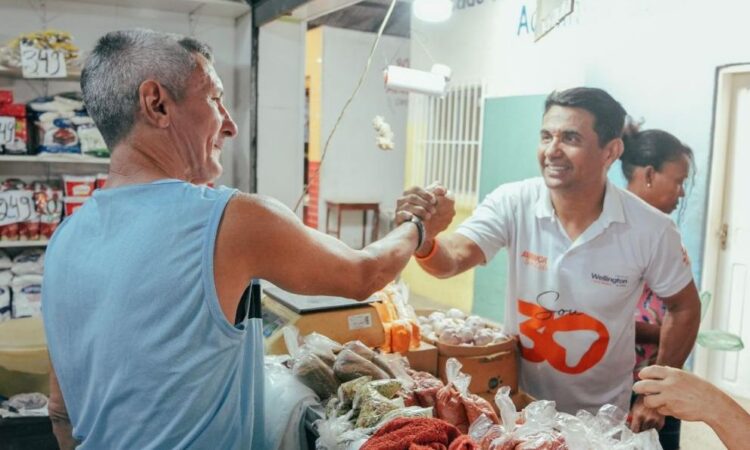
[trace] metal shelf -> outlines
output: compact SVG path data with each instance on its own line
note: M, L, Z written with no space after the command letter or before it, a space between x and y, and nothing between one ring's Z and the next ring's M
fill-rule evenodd
M19 240L15 241L9 240L0 240L0 248L9 248L32 247L46 247L49 241L46 239L41 240Z
M68 72L67 77L55 78L27 78L23 77L22 70L19 68L8 68L0 65L0 77L4 78L17 79L21 79L29 81L80 81L81 74L77 71L73 72Z
M5 162L20 162L36 164L50 164L65 163L84 164L107 165L111 162L109 158L99 158L85 155L73 154L41 154L39 155L0 155L0 163Z

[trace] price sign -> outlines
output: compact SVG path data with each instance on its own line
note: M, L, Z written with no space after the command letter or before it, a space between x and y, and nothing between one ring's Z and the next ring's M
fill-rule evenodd
M13 143L15 140L15 133L16 119L13 117L4 117L0 116L0 145Z
M56 51L49 49L41 49L32 45L21 43L20 45L22 68L23 78L61 78L67 76L65 56L62 51Z
M33 197L33 192L20 190L0 191L0 226L21 222L39 220L39 215L36 209Z

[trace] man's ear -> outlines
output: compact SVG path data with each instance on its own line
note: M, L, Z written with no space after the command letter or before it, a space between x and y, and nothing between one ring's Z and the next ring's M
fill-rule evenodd
M624 141L620 138L615 138L605 145L604 149L606 162L606 167L609 168L616 160L620 158L624 150Z
M139 87L138 93L141 113L144 120L153 126L160 128L166 128L170 123L170 118L168 112L167 103L171 101L168 91L158 82L154 80L145 80Z
M644 172L644 176L646 183L648 187L652 187L651 186L653 182L656 170L653 166L649 165L650 166L646 166Z

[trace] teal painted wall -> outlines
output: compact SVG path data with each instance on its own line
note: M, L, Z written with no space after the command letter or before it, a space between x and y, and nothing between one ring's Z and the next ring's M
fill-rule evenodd
M536 157L536 153L545 95L493 98L487 99L485 103L480 174L480 186L479 199L483 198L501 184L533 177L540 175ZM483 316L502 323L504 316L505 295L507 276L507 252L504 248L484 267L479 267L475 270L473 313Z

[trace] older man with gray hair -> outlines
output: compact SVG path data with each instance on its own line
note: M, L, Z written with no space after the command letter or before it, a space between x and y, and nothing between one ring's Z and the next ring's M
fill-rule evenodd
M108 183L58 228L47 250L43 295L44 319L52 364L50 414L61 448L123 449L142 448L263 448L262 334L259 319L234 320L243 291L252 278L261 278L296 293L338 295L362 300L394 278L425 239L430 239L452 219L453 205L441 186L424 194L429 206L423 223L416 219L401 225L384 238L357 252L335 239L302 225L293 213L274 199L240 193L233 189L204 187L221 174L220 156L225 139L234 137L238 130L224 105L222 84L213 67L211 49L195 39L145 30L111 32L100 39L86 63L81 82L85 103L112 152Z

